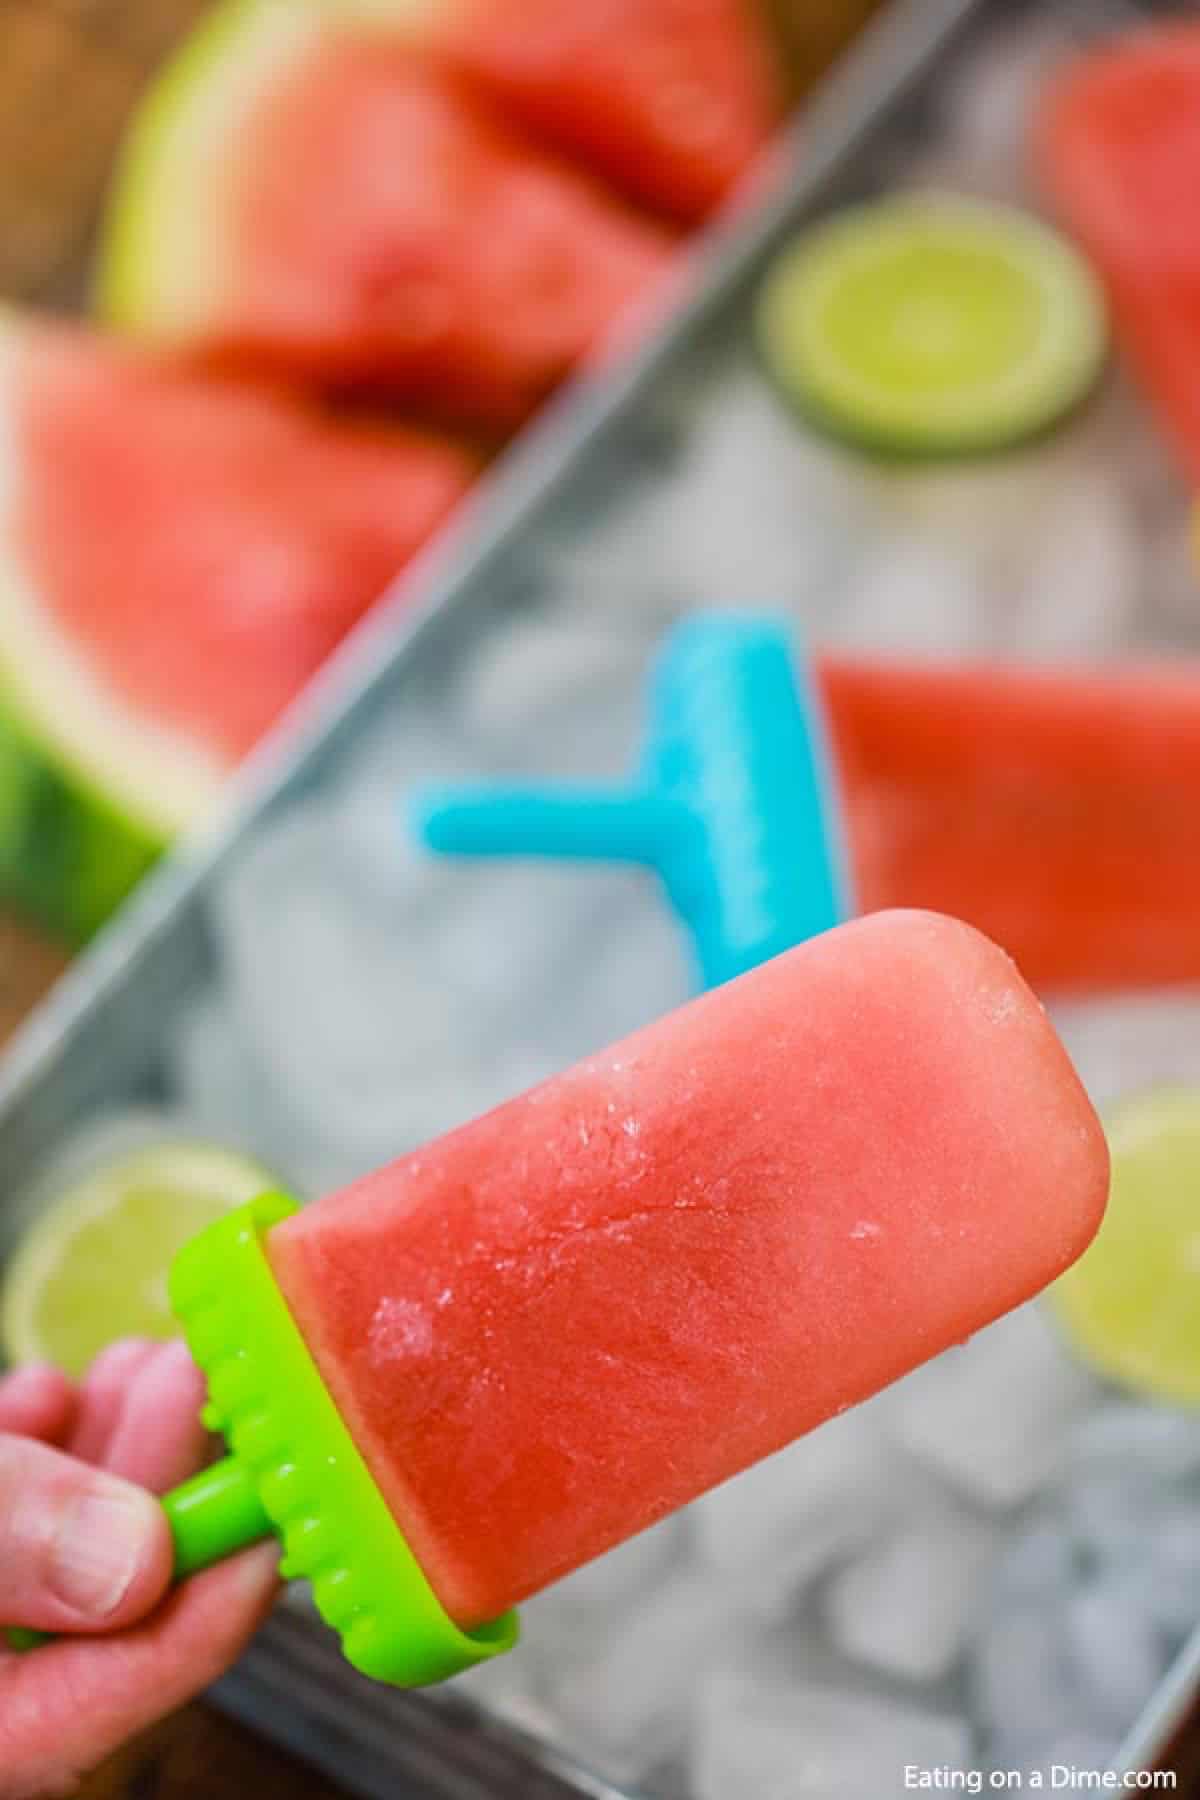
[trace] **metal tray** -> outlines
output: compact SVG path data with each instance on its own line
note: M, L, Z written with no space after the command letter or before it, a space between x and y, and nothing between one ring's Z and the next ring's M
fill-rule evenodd
M865 163L888 134L903 133L963 41L988 18L1014 9L982 0L893 0L809 101L759 177L759 192L699 244L681 283L682 302L619 367L570 388L505 456L461 517L354 636L246 770L228 815L207 837L170 858L68 974L14 1042L0 1067L0 1254L19 1225L17 1197L59 1140L87 1113L159 1093L162 1021L208 977L214 954L204 914L205 898L248 833L313 787L382 709L450 663L466 636L512 601L521 547L589 494L629 479L650 399L698 365L743 303L774 249L804 217L861 188ZM221 1704L312 1759L355 1791L396 1800L495 1800L499 1797L631 1799L539 1742L491 1720L453 1694L403 1695L368 1685L348 1670L331 1639L301 1614L284 1610L266 1627L239 1667L214 1690ZM1121 1750L1124 1766L1148 1766L1180 1725L1200 1675L1200 1633L1177 1663ZM1136 14L1132 5L1078 5L1084 29Z
M680 277L681 304L618 366L567 388L508 452L453 523L339 651L261 750L243 767L230 808L217 827L166 859L12 1041L0 1068L0 1202L20 1189L58 1135L85 1112L128 1093L151 1077L160 1012L200 977L209 953L200 922L201 901L209 884L266 810L296 798L313 782L319 765L342 751L364 723L424 662L441 663L470 622L504 602L521 543L603 466L612 478L645 395L679 368L753 282L772 252L807 210L825 202L858 148L887 122L912 85L986 0L900 0L878 18L798 117L762 172L763 195L703 238Z

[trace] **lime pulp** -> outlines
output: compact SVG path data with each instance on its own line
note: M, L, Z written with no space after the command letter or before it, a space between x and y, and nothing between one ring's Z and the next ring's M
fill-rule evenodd
M894 453L945 454L997 449L1039 432L1076 404L1095 380L1107 349L1106 320L1099 286L1084 261L1056 232L1014 208L938 194L912 193L841 211L807 231L776 261L759 295L756 324L763 359L780 388L817 422L855 441Z
M1163 1402L1200 1406L1200 1090L1168 1089L1132 1099L1113 1112L1107 1122L1112 1161L1112 1185L1107 1212L1096 1239L1080 1260L1050 1289L1050 1301L1076 1350L1103 1374L1129 1388Z

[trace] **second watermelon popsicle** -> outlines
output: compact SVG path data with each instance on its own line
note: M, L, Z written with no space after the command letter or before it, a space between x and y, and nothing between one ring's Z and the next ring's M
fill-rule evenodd
M653 868L690 935L703 985L715 986L858 909L928 907L966 920L1007 948L1038 991L1107 989L1200 980L1200 866L1194 798L1200 779L1200 684L1194 663L1038 668L992 662L949 664L821 656L808 673L790 621L776 616L713 612L691 616L666 638L649 680L645 742L631 779L619 787L491 783L420 790L410 811L420 841L439 854L623 860Z
M1033 1294L1078 1256L1098 1226L1107 1190L1107 1156L1099 1123L1041 1008L1006 955L966 926L928 913L878 914L816 938L419 1152L274 1226L264 1244L273 1274L342 1421L440 1603L459 1626L473 1628L835 1414Z

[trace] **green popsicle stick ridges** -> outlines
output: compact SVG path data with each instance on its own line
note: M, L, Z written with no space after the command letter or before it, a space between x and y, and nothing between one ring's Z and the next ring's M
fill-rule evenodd
M170 1278L171 1301L210 1387L205 1422L225 1436L233 1456L247 1468L283 1545L282 1572L310 1580L317 1610L341 1638L348 1661L371 1677L404 1686L434 1683L513 1646L518 1631L515 1613L465 1633L446 1615L385 1504L336 1409L275 1282L261 1244L266 1232L297 1209L289 1197L271 1193L218 1220L179 1253Z

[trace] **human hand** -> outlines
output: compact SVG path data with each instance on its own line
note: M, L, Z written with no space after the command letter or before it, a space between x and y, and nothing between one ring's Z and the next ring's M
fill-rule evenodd
M233 1661L269 1609L277 1587L278 1545L262 1544L169 1590L173 1550L165 1516L150 1496L177 1485L202 1463L207 1442L199 1418L203 1384L182 1343L160 1344L130 1338L102 1352L78 1388L50 1366L26 1367L0 1379L0 1622L53 1632L61 1640L23 1655L0 1650L0 1800L31 1800L70 1793L79 1777L128 1738L214 1680Z

